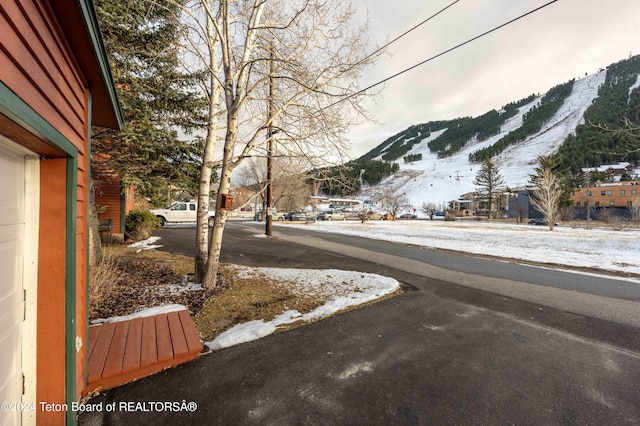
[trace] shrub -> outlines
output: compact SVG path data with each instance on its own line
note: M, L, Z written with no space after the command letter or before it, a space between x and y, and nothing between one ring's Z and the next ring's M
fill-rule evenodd
M127 240L140 241L149 238L153 231L161 228L160 220L152 213L146 210L132 210L127 216L125 222Z

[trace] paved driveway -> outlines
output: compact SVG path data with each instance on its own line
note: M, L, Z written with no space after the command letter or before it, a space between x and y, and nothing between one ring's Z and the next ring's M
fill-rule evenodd
M289 266L332 267L385 273L403 281L409 291L397 297L308 326L202 356L195 361L121 387L94 398L87 407L98 410L81 415L80 424L95 425L109 424L336 425L465 424L639 424L640 415L640 355L629 348L624 349L586 337L593 328L620 334L621 340L638 332L591 319L548 309L516 300L406 273L392 268L278 240L256 239L231 231L225 256L236 257L240 263Z

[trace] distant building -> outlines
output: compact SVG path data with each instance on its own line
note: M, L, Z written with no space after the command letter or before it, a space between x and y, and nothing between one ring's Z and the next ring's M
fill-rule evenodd
M576 208L583 209L588 206L595 209L611 208L621 210L630 210L630 208L640 202L640 181L628 181L626 182L603 183L597 186L586 188L579 188L574 190L570 198Z
M627 162L614 163L616 164L603 165L596 167L582 168L581 171L582 174L597 172L598 173L604 173L610 176L614 179L618 176L618 178L626 173L631 174L634 169L633 165Z
M509 193L508 210L508 218L517 219L526 219L543 218L544 216L530 201L529 194L529 190L525 188L515 188Z
M487 200L479 199L476 192L472 192L461 195L457 200L452 200L447 203L449 208L453 213L454 215L463 217L472 215L477 216L488 216L487 208L488 204ZM507 210L509 194L506 192L501 194L496 194L491 208L492 212L492 217L500 217L506 214Z

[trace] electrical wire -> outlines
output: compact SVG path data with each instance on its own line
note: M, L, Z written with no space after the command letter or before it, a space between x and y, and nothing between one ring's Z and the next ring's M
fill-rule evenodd
M393 79L448 53L466 45L519 20L532 14L557 2L559 0L553 0L513 19L489 30L468 40L446 50L418 63L414 65L362 89L339 100L318 110L320 112L325 110L361 94L373 88Z
M373 52L363 58L360 62L362 62L371 57L382 51L395 42L399 40L410 33L431 20L459 2L461 0L456 0L451 3L437 12L427 18L413 27L396 37L379 48Z

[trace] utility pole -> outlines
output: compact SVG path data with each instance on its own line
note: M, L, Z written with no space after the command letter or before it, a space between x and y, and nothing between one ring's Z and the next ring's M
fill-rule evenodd
M266 205L267 209L266 216L266 228L265 233L268 237L272 235L272 180L273 179L272 172L273 140L273 128L272 124L273 104L273 92L274 86L273 75L274 69L273 46L272 44L270 47L270 63L269 86L268 113L268 120L267 135L268 139L267 160L267 177L266 200Z
M586 176L586 229L589 230L591 229L591 221L590 212L591 208L590 203L590 183L591 175L590 171L587 171Z

